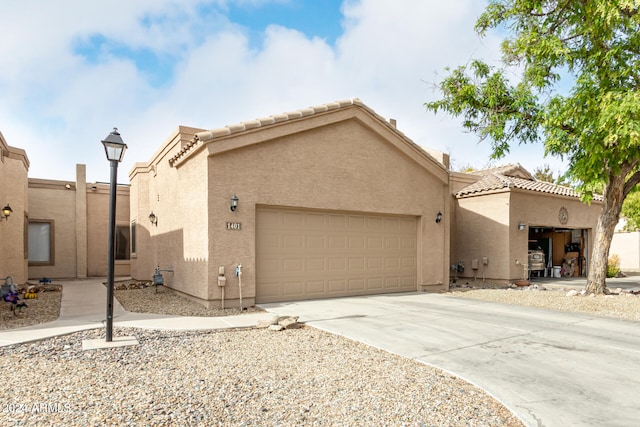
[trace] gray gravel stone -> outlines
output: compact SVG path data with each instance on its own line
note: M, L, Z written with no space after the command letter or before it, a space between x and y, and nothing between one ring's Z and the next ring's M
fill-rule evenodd
M212 332L156 331L116 327L114 336L135 335L141 344L137 346L87 351L81 351L81 340L102 338L104 330L86 331L33 343L0 348L0 363L11 368L11 378L3 387L4 404L0 410L0 425L76 425L99 426L105 425L330 426L522 426L521 422L486 393L452 375L413 361L308 327L273 333L263 329Z

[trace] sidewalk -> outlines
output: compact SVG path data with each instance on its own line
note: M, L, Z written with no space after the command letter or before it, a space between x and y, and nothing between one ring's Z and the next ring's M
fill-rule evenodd
M60 316L56 321L32 326L0 331L0 347L40 340L84 330L104 328L106 316L106 288L103 284L104 279L98 278L80 280L62 281L63 286ZM274 314L266 312L219 317L191 317L127 312L114 298L114 327L133 327L149 329L174 330L199 330L245 328L254 326L260 321L273 319Z

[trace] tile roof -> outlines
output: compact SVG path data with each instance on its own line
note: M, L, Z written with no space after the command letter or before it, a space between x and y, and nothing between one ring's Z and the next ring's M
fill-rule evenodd
M267 127L277 124L331 111L357 106L368 112L394 132L410 145L437 164L442 164L422 148L393 125L357 98L348 99L306 108L300 110L273 115L268 117L251 120L206 131L196 133L192 141L184 145L179 152L169 159L169 163L173 166L177 162L179 162L189 156L189 154L205 144L214 140L254 129ZM442 169L446 169L443 165Z
M502 191L502 190L509 191L514 188L522 190L538 192L569 197L579 198L580 196L576 191L569 187L562 186L538 180L519 164L511 164L503 166L469 173L481 177L478 181L462 189L455 194L457 198L467 197L484 194ZM594 195L594 200L602 200L601 195Z

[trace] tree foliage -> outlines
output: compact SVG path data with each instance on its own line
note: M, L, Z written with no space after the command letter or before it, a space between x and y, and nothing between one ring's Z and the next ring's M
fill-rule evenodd
M622 211L622 215L625 219L626 223L624 227L624 231L636 231L640 230L640 192L637 188L629 194L625 200L623 204Z
M490 0L489 4L476 23L475 29L481 36L496 28L509 35L502 42L502 67L492 67L478 60L454 69L438 85L443 98L424 104L432 112L442 111L462 118L462 126L491 142L495 159L506 155L513 143L544 142L545 152L569 159L568 177L575 182L585 201L592 200L594 188L603 187L603 209L598 222L593 259L597 272L589 276L588 289L593 284L596 291L605 290L606 261L614 226L619 218L622 202L640 180L640 17L638 0Z
M537 180L552 183L559 185L567 186L569 184L566 180L565 176L559 172L555 178L553 172L548 164L545 164L544 166L536 168L533 173L533 175Z

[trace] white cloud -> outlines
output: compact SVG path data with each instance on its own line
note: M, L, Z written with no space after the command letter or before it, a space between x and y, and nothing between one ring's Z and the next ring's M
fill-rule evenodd
M397 118L399 129L423 146L451 152L458 164L485 165L490 150L487 144L477 145L475 136L462 134L457 120L426 112L422 103L437 97L431 86L445 67L465 64L472 56L497 57L498 41L491 38L479 40L472 27L485 2L465 0L446 2L435 0L348 0L343 4L344 32L333 47L320 38L310 39L298 31L277 26L269 26L259 47L250 44L246 30L214 10L199 7L206 1L164 0L93 2L71 1L61 2L17 2L0 4L0 24L8 37L0 38L0 49L5 69L0 75L0 128L9 144L26 149L32 165L30 176L73 180L76 163L87 163L88 180L107 180L109 169L99 142L117 125L129 147L119 178L126 182L126 172L135 162L146 161L177 125L210 128L344 98L358 97L384 117ZM134 50L144 48L171 59L173 74L166 84L153 85L129 58L107 52L97 61L90 61L72 52L78 42L96 34ZM527 154L510 156L506 161L520 161L530 169L544 162L541 147L535 153L515 147L514 152Z

